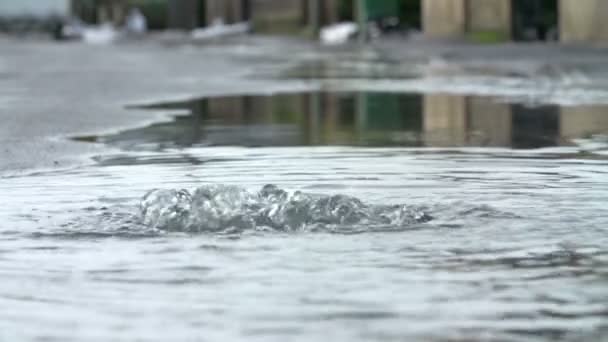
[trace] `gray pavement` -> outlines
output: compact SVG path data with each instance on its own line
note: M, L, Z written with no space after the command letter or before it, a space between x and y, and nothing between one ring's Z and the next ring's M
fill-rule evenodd
M15 174L39 169L66 168L91 162L90 156L107 152L109 147L73 141L68 137L111 132L168 118L169 113L130 109L125 106L194 97L236 94L263 94L311 89L366 90L478 93L485 95L510 96L516 100L532 94L534 100L547 102L568 100L589 103L608 103L608 51L600 48L508 44L497 46L480 46L457 43L404 42L386 40L362 47L355 44L330 48L321 48L310 42L276 38L258 37L241 38L220 44L189 44L186 40L159 37L135 42L126 42L105 46L32 40L19 41L9 38L0 39L0 175Z
M71 136L115 131L120 128L138 126L151 121L162 120L168 113L126 109L128 105L195 96L255 92L271 92L302 88L302 82L252 79L246 76L265 63L263 59L241 58L244 54L255 54L254 47L248 52L241 52L238 47L195 48L187 46L166 46L155 43L139 43L110 46L93 46L76 43L58 44L51 42L1 40L0 48L0 173L12 173L42 168L66 167L88 162L87 157L102 152L103 147L68 140ZM271 49L271 43L265 47Z

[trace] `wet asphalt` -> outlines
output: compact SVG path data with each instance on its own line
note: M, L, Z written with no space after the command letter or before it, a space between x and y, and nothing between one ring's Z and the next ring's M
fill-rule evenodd
M591 93L585 103L608 102L608 49L600 47L535 44L511 44L484 46L465 43L407 41L389 39L365 45L352 44L336 47L321 47L311 41L274 37L249 37L233 38L227 41L193 42L187 39L172 39L160 35L143 40L124 42L108 45L90 45L78 42L56 42L39 39L0 38L0 175L22 174L41 169L68 168L93 162L90 157L108 152L109 147L75 141L70 137L116 132L121 129L138 127L157 121L167 120L172 113L129 108L134 105L207 96L254 94L258 95L320 89L341 90L438 91L474 92L480 89L482 95L501 95L510 94L502 84L507 84L515 95L522 94L521 88L536 89L537 82L548 91L537 93L535 100L558 101L569 96L575 101ZM521 84L503 83L515 79ZM425 76L425 81L416 81Z

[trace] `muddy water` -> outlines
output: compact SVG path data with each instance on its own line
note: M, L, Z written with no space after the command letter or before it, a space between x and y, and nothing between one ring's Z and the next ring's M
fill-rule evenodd
M492 99L431 95L371 93L311 93L258 97L230 97L151 105L150 110L189 112L167 122L100 137L78 137L85 143L106 143L121 151L98 157L89 167L0 178L0 278L0 340L118 341L215 340L309 341L329 338L341 341L431 340L444 341L552 341L559 340L598 341L608 337L608 216L605 212L608 195L608 111L603 107L568 108L506 104Z

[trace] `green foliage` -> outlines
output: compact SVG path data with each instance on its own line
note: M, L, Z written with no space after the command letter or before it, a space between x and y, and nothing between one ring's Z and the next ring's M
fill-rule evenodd
M400 11L400 0L364 0L365 8L367 15L369 19L376 19L385 17L398 16Z
M421 28L421 4L422 0L364 0L365 8L368 18L372 20L389 17L398 17L402 25L407 28ZM340 18L346 17L346 13L353 13L355 7L353 7L357 0L342 0L340 3Z
M508 36L504 32L494 31L475 31L477 32L472 32L468 34L468 39L473 42L483 44L493 44L508 41Z

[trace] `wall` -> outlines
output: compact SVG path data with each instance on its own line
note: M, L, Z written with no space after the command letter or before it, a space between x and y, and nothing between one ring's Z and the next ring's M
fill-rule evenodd
M70 0L0 0L0 16L9 16L32 15L43 16L53 14L65 14L69 13L70 5Z
M247 16L245 9L241 0L205 0L206 8L206 23L211 24L215 19L222 18L225 23L235 23L243 21Z
M563 42L608 42L608 22L605 17L608 15L608 0L560 0L560 37Z
M467 9L467 28L469 32L488 32L494 33L505 38L510 38L511 34L511 17L512 11L511 4L511 0L468 0Z
M277 33L295 33L302 30L305 25L305 1L301 0L252 0L251 4L253 25L256 32Z
M173 0L168 2L168 27L174 29L181 29L188 30L193 29L199 26L199 16L198 14L200 9L198 0Z
M339 21L339 0L322 0L321 3L321 23L326 24L331 24L335 23Z
M422 0L422 13L423 29L426 35L432 37L447 38L460 36L464 34L466 27L466 11L465 0Z

